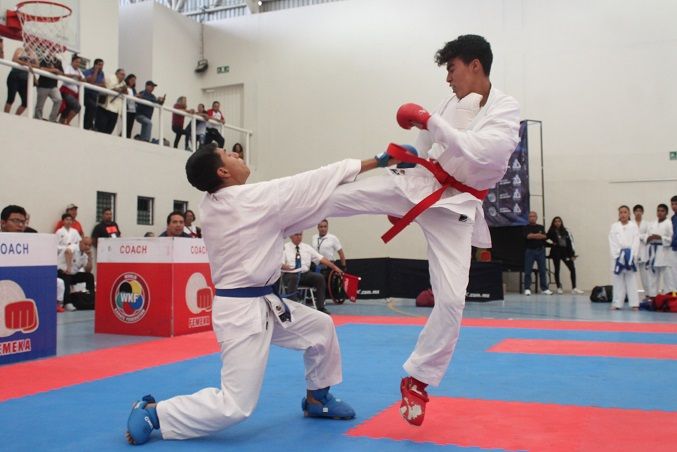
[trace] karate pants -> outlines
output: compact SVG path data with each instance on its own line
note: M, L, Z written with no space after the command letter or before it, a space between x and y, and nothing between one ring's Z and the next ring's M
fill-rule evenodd
M622 271L619 275L612 274L613 294L612 307L617 308L622 308L623 306L626 295L627 295L630 308L631 307L639 307L639 298L637 290L636 272L630 271Z
M164 439L186 439L208 435L245 420L255 409L259 396L271 343L287 348L304 351L305 374L308 389L313 390L341 383L341 360L339 346L334 325L331 317L314 309L288 301L288 305L293 305L291 323L285 329L274 319L264 299L238 299L216 297L214 303L248 302L260 304L262 322L266 324L259 333L249 334L237 320L228 319L237 333L220 343L221 357L221 388L204 388L192 395L175 397L158 403L157 410L161 432ZM296 406L289 409L300 409Z
M458 339L469 276L473 221L460 221L459 214L442 207L431 207L416 219L426 238L431 286L435 297L435 305L420 335L413 351L403 366L408 374L427 384L438 386L448 367ZM414 204L405 197L397 186L393 176L387 175L364 178L352 183L340 185L328 201L320 218L352 216L362 214L381 214L403 216Z
M649 280L648 271L646 268L645 262L639 262L637 265L641 283L644 291L644 296L647 297L649 292L650 285Z
M648 281L649 285L648 292L648 297L655 297L657 294L662 293L660 286L661 286L661 279L663 279L663 285L665 289L665 279L663 275L665 274L666 270L669 270L669 267L654 267L654 269L647 269Z

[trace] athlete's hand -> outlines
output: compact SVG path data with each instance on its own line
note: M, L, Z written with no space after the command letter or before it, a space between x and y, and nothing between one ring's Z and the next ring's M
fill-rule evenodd
M420 129L427 129L427 123L431 115L421 106L413 103L408 103L402 105L398 110L396 116L397 121L400 126L405 129L411 129L412 127L416 127Z

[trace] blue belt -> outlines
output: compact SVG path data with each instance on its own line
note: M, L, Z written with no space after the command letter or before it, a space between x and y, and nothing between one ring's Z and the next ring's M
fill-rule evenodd
M261 287L236 288L232 289L216 289L216 296L223 297L248 298L252 298L259 297L267 295L274 293L273 286L265 286Z

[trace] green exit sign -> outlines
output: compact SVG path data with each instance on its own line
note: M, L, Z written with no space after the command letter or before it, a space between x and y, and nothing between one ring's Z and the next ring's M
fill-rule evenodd
M217 70L217 74L220 74L229 73L230 68L226 65L227 66L220 66L216 68Z
M672 160L677 160L677 151L670 151L669 154L669 159Z

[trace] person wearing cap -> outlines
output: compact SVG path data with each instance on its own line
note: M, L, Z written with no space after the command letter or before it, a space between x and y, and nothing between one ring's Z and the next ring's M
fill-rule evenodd
M154 107L153 107L139 103L136 108L136 119L141 125L140 140L150 142L151 138L152 124L152 118ZM162 105L165 100L165 96L157 97L153 94L154 89L158 85L151 80L147 80L145 85L145 89L141 91L137 94L137 97L150 102Z
M78 206L72 203L66 206L65 212L71 215L72 219L72 223L70 227L76 230L82 238L84 235L82 226L76 218L78 210ZM54 229L55 233L59 229L64 226L63 219L58 221Z

